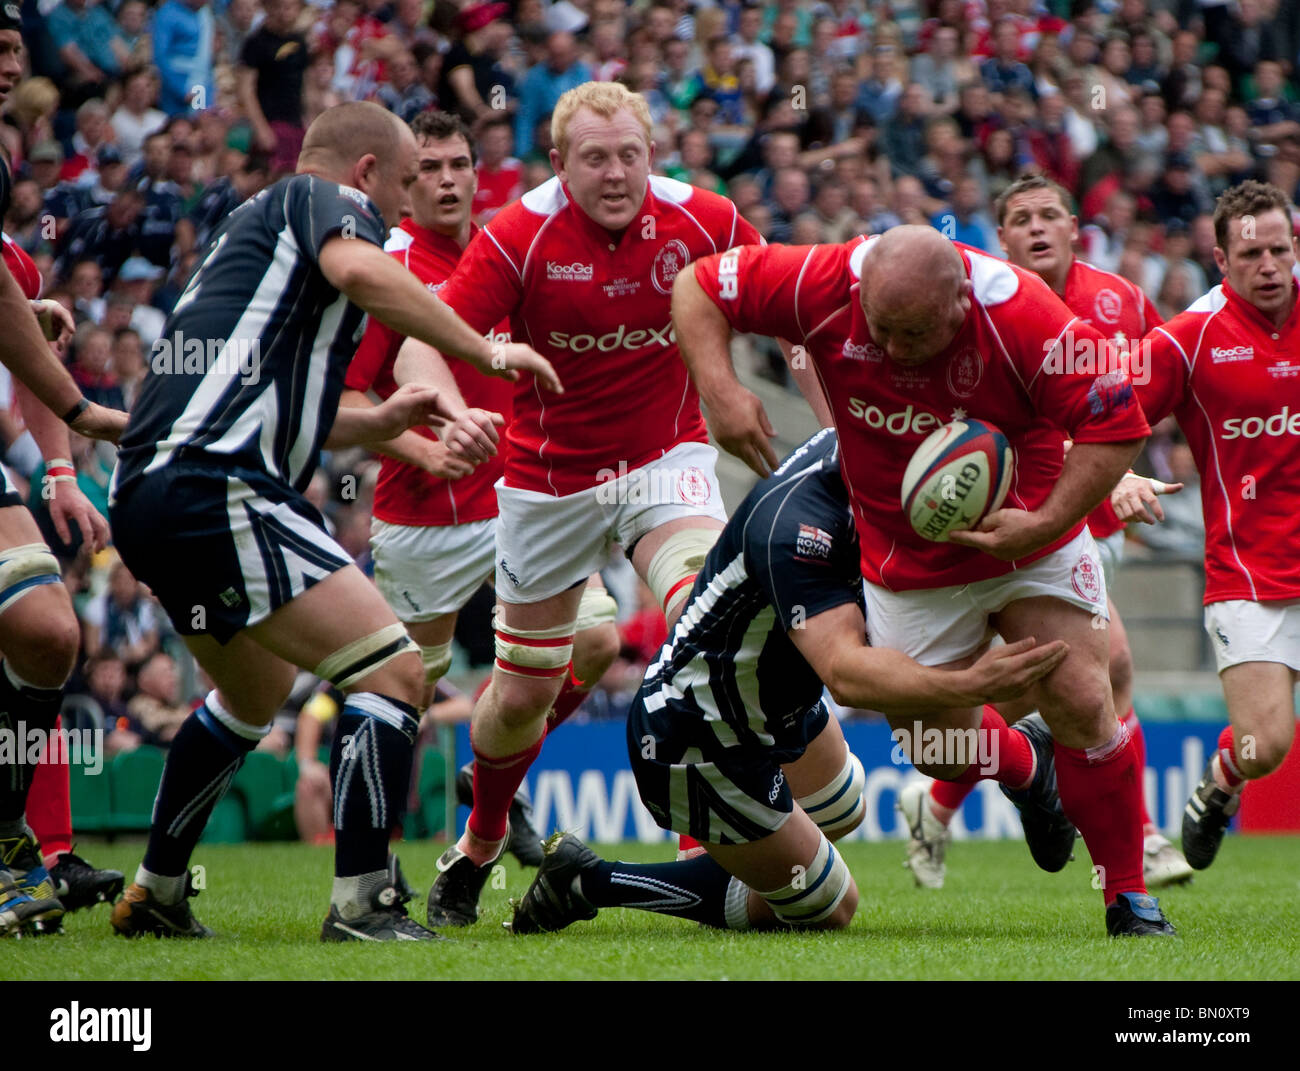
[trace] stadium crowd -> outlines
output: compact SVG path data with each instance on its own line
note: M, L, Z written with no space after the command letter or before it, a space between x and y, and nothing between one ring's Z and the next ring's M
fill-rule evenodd
M86 398L128 409L152 361L163 324L208 238L231 208L293 169L306 125L326 107L344 100L373 100L405 119L434 108L457 112L473 127L478 155L477 223L549 177L550 111L563 91L588 80L619 80L647 97L656 127L656 171L732 197L746 219L770 242L818 244L916 222L1000 256L993 201L1019 174L1042 171L1075 196L1083 258L1138 285L1168 319L1221 279L1214 256L1213 201L1228 185L1257 176L1300 198L1300 6L1275 0L832 0L826 3L573 0L456 4L442 0L344 0L319 6L298 0L25 1L22 6L31 73L11 95L0 131L16 177L5 232L36 261L47 296L65 304L79 325L65 358ZM30 503L63 565L83 626L83 656L72 689L101 705L118 748L166 742L202 691L163 613L109 550L95 556L57 539L42 508L40 454L16 420L11 391L0 411L6 466L31 490ZM328 517L339 543L364 566L369 556L370 503L377 464L357 449L330 455L307 495ZM616 563L608 584L619 600L625 650L612 691L633 689L660 633L625 563ZM1155 553L1199 555L1203 533L1195 489L1167 505L1171 523L1140 531ZM114 451L74 435L77 483L104 510ZM1147 447L1148 470L1167 480L1196 478L1186 446L1167 420ZM491 660L487 595L463 615L459 634L471 665ZM746 371L785 383L786 365L776 349L752 339L744 344Z

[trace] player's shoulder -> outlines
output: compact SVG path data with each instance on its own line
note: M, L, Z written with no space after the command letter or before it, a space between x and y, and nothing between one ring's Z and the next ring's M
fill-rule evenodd
M756 516L765 518L758 528L771 527L791 499L826 500L849 502L839 470L840 459L838 437L834 428L823 428L786 456L770 476L759 482L751 491L748 503L751 522Z
M1210 321L1214 319L1228 307L1228 299L1221 285L1216 285L1192 303L1187 309L1154 328L1152 334L1157 337L1163 334L1175 340L1186 350L1204 336Z
M414 244L414 235L403 227L399 226L391 231L384 245L384 251L395 256L401 255Z
M1026 305L1045 302L1054 297L1050 288L1038 275L964 243L954 242L963 259L972 287L972 298L985 309L1019 309Z
M737 214L736 206L728 197L703 189L677 179L660 175L650 175L649 180L650 189L656 201L662 204L686 210L697 216L724 217L730 219Z

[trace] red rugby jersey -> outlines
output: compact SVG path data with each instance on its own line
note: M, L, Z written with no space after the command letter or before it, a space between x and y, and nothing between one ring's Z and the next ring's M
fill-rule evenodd
M1194 455L1199 472L1206 529L1206 603L1237 599L1264 601L1300 599L1300 562L1295 553L1295 526L1300 503L1300 300L1279 329L1224 282L1147 337L1152 368L1150 383L1136 385L1141 404L1154 422L1173 412Z
M512 157L504 160L498 169L490 171L481 163L476 166L477 189L472 202L472 215L476 223L485 225L499 210L523 195L523 164L518 160Z
M505 485L560 497L593 487L612 474L646 465L681 443L708 441L697 394L678 352L670 316L671 286L678 272L695 258L762 239L728 199L671 179L651 175L642 211L617 239L578 209L557 177L541 185L498 213L467 252L439 295L476 329L483 330L509 315L515 340L528 343L553 364L565 388L562 396L543 391L528 374L517 383L505 473Z
M501 452L456 481L441 479L411 465L383 456L374 499L374 517L389 523L414 526L446 526L488 519L498 515L494 485L505 468ZM436 293L463 254L455 240L423 227L408 217L392 233L384 248ZM349 389L372 391L386 399L398 388L393 376L395 359L406 337L372 317L344 380ZM467 405L501 413L509 422L514 385L502 379L488 376L466 362L449 357L448 364ZM491 334L494 341L510 342L509 325L501 323ZM413 430L429 438L437 438L437 432L421 425ZM476 227L467 249L481 241Z
M1067 274L1063 299L1068 308L1085 323L1089 324L1108 337L1124 352L1134 343L1164 321L1144 292L1130 281L1075 258ZM1108 498L1091 513L1086 519L1093 536L1102 540L1125 527L1115 514Z
M949 348L919 368L894 365L870 336L859 301L860 266L869 238L839 245L745 248L706 258L695 265L696 278L736 329L781 337L806 346L832 408L842 447L841 466L854 507L861 542L863 575L872 582L897 591L959 585L1003 575L1017 566L973 549L924 540L913 531L900 503L902 476L912 453L931 432L953 419L974 418L999 426L1013 447L1015 472L1005 506L1033 511L1046 500L1062 467L1065 432L1078 443L1132 441L1150 433L1123 369L1096 374L1064 367L1059 359L1068 332L1104 352L1106 340L1072 314L1039 277L956 242L973 287L971 309ZM1082 520L1059 539L1018 564L1046 555L1081 531Z

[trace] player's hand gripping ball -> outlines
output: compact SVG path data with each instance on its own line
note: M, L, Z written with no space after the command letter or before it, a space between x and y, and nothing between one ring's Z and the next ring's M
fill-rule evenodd
M970 419L951 422L933 432L915 451L904 473L901 491L902 507L916 533L927 540L946 543L949 532L976 528L987 515L1001 507L1009 488L1013 471L1012 454L1007 438L995 426Z

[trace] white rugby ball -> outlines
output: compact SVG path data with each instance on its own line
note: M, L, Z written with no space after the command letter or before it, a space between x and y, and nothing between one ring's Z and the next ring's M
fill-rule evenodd
M977 527L987 515L1000 507L1008 491L1013 470L1011 447L1000 429L980 421L967 419L954 421L934 431L915 451L904 473L901 490L901 503L914 531L927 540L945 543L950 532Z

